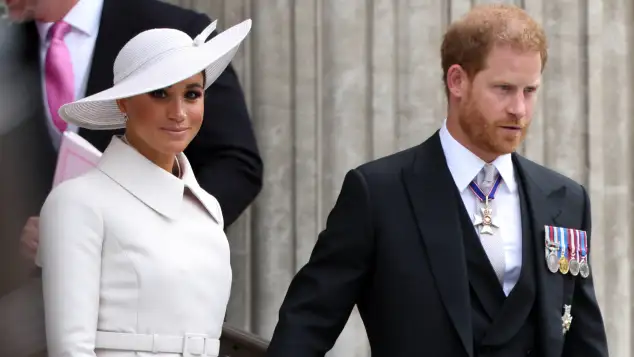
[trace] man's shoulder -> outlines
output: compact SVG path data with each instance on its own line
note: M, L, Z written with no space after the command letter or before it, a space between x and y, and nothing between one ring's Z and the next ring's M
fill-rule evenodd
M137 15L142 17L143 21L148 28L172 28L187 32L191 36L195 35L204 28L194 29L192 34L192 29L196 23L201 23L210 20L208 16L202 13L196 11L162 1L158 0L139 0L135 1L129 1L127 6L135 6Z
M362 174L366 180L374 181L379 180L384 183L390 180L400 180L400 177L402 170L412 165L416 152L419 146L408 148L373 160L356 167L355 170Z
M563 174L518 154L516 157L523 170L527 171L532 177L537 178L541 181L549 183L549 186L554 187L566 187L567 190L576 196L582 197L584 194L584 189L580 183L569 177Z
M187 18L194 18L204 16L206 16L194 10L186 8L163 1L157 0L142 0L141 3L150 12L147 14L157 15L161 19L168 19L176 17Z

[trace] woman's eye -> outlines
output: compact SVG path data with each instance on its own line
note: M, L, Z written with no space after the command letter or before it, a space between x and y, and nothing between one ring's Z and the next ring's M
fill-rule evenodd
M189 99L194 100L200 98L202 95L202 93L198 91L190 91L186 93L186 98Z
M165 90L161 89L159 90L157 90L150 92L150 96L154 97L155 98L163 98L167 97L167 94Z

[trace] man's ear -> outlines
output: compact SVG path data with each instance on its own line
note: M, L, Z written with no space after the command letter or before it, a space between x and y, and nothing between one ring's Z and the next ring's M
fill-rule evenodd
M467 74L465 70L458 64L454 64L448 69L447 74L447 86L450 94L451 94L455 97L460 98L464 97L468 89L469 83L469 79Z

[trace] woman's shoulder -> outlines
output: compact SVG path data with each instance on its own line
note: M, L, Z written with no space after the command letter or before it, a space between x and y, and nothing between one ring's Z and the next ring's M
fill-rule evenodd
M98 171L90 171L80 176L64 181L59 184L50 192L43 205L40 212L40 228L41 242L52 237L57 241L59 235L64 235L74 239L77 232L101 232L103 228L104 211L102 206L103 202L103 196L100 192L100 180Z
M98 170L94 169L85 173L80 176L63 181L53 188L47 197L45 205L76 204L88 205L95 202L96 197L100 192L99 188L102 174Z

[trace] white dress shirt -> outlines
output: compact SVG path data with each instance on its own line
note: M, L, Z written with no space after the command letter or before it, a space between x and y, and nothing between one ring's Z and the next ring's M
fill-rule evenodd
M65 42L70 52L74 78L75 100L83 98L85 94L96 41L98 35L101 16L104 0L79 0L62 20L71 25L71 29L65 38ZM47 126L55 148L59 146L61 134L53 122L46 97L45 74L45 64L47 52L50 44L49 30L53 23L36 22L40 38L40 59L44 106L46 114ZM69 124L67 131L77 131L77 127Z
M512 159L510 154L500 156L492 162L502 177L502 181L495 195L495 205L494 218L499 227L501 237L503 241L505 260L505 271L503 289L507 296L518 281L521 269L522 259L522 233L521 212L518 189ZM452 137L447 128L445 121L439 132L441 143L448 166L472 222L478 206L478 200L468 186L484 167L485 162L470 151ZM479 236L479 230L474 227Z
M42 276L48 353L49 357L93 357L174 356L174 354L157 354L95 349L95 343L105 339L98 337L110 332L181 337L186 334L202 334L217 342L221 334L232 281L228 240L223 230L223 217L217 200L200 188L185 155L179 155L182 180L155 165L115 136L96 168L80 177L63 182L52 190L42 209L40 220Z

